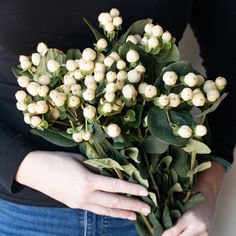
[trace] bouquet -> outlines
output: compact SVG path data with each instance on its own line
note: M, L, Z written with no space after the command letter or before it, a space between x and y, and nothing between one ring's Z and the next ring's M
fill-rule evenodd
M149 189L149 195L141 199L151 205L151 213L147 216L140 213L134 223L139 234L143 236L153 235L158 236L166 229L172 227L185 211L204 200L204 195L192 191L193 184L196 180L197 173L211 167L211 163L204 157L211 152L209 148L210 133L206 117L209 113L214 111L225 97L226 93L221 94L226 85L226 79L218 76L215 80L207 80L187 62L180 61L179 52L171 33L165 30L158 24L154 25L151 19L143 19L132 24L125 33L120 36L122 21L119 11L114 8L109 12L101 13L98 18L100 30L93 26L88 20L84 19L95 35L96 41L91 48L86 48L82 52L78 49L70 49L66 53L54 48L49 48L42 42L37 45L37 52L29 56L20 55L20 65L13 69L19 85L22 89L15 94L17 100L16 107L24 113L24 121L31 126L33 134L38 135L54 144L65 147L78 147L78 152L82 153L86 158L84 162L101 170L101 174L114 177L141 184Z

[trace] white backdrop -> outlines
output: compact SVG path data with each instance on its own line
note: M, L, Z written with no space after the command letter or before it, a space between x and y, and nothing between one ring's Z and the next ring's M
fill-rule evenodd
M236 187L235 183L236 179L236 163L234 163L232 170L226 175L225 179L222 193L220 197L216 216L213 229L211 236L236 236ZM182 59L189 61L193 64L195 68L204 74L205 70L201 64L202 61L199 55L199 48L195 38L192 31L190 27L187 27L184 36L179 45Z

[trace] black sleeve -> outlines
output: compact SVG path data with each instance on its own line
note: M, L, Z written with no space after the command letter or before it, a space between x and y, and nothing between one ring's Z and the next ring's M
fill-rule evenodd
M22 186L15 181L15 176L18 168L20 164L26 155L30 152L37 149L34 145L28 141L25 137L17 133L6 125L0 121L0 177L0 181L2 186L4 186L9 193L13 193L18 191L20 190Z
M232 164L233 160L233 152L236 142L236 124L234 114L235 110L236 92L236 29L235 25L236 13L236 5L235 0L222 1L218 0L195 0L190 21L190 24L200 45L201 56L203 59L203 65L205 66L208 79L214 79L219 75L226 77L228 84L226 90L229 94L216 111L208 115L208 120L211 128L212 142L211 146L212 154L221 157Z

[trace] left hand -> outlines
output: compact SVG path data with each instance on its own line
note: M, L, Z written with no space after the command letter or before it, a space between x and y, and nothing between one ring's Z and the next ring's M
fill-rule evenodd
M198 192L202 192L205 197L205 201L189 210L180 218L175 226L165 231L162 236L208 236L212 225L215 211L217 203L217 199L221 189L225 173L225 168L220 164L212 161L212 167L209 169L202 172L198 175L198 179L196 184L193 188L193 191Z

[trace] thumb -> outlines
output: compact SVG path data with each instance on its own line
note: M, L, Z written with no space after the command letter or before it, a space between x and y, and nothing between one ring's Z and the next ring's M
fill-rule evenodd
M166 229L162 235L163 236L177 236L185 229L185 225L182 223L184 222L178 221L176 225L173 227L167 230Z

